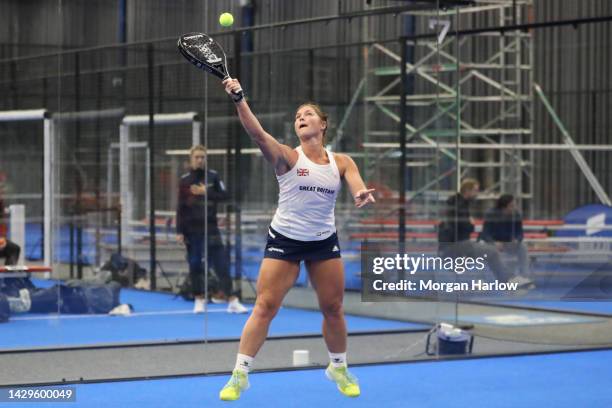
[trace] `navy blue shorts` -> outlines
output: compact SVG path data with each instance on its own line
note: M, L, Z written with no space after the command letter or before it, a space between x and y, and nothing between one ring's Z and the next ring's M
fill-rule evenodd
M267 238L267 242L264 255L264 258L269 258L293 261L298 261L323 260L337 258L341 257L340 249L337 234L333 233L330 237L319 241L300 241L289 238L281 234L269 227Z

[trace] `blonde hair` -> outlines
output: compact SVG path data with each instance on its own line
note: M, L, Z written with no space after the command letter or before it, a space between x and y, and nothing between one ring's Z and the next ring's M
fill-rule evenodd
M196 145L194 145L190 150L190 157L197 151L203 151L205 155L207 152L207 151L206 147L200 144Z
M323 133L322 143L325 147L326 143L326 133L329 126L328 115L327 113L323 111L321 107L319 105L312 102L307 102L302 104L297 108L296 113L303 107L308 106L312 108L315 112L318 117L324 122L326 123L326 127L323 131Z
M474 189L475 187L480 185L480 184L476 179L472 178L466 178L461 182L460 189L460 193L462 194L466 192L467 191Z

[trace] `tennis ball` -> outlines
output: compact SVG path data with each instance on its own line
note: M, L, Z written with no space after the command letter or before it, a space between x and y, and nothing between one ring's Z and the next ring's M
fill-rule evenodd
M219 22L222 26L227 27L231 26L233 24L234 20L233 16L231 13L225 12L221 14L219 18Z

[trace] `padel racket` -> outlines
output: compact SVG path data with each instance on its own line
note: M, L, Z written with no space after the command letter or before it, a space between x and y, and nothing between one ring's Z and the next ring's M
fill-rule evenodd
M227 57L222 47L210 37L202 33L193 32L182 35L179 39L177 45L180 52L185 58L197 67L205 70L223 80L230 78L227 68ZM242 99L244 95L242 90L237 92L233 92L235 101Z

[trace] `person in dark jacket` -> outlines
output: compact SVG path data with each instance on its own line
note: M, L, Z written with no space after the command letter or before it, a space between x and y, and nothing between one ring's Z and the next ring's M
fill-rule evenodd
M438 234L439 242L449 243L469 241L470 237L474 230L470 213L470 206L472 201L477 197L479 190L479 185L477 181L473 179L466 179L461 183L460 192L452 196L447 200L445 209L443 213L443 220L439 227Z
M529 276L529 264L527 248L523 241L523 229L522 216L515 208L513 195L505 194L498 198L495 207L489 210L485 214L483 228L480 239L490 244L494 244L499 251L516 255L519 261L519 273L523 276Z
M7 239L2 235L0 235L0 259L4 258L5 262L3 263L7 266L12 265L16 265L19 259L20 254L21 250L20 246L13 242Z
M200 313L205 311L204 270L202 260L204 253L204 245L207 245L207 264L212 265L220 283L219 291L213 296L213 302L218 303L224 300L229 300L228 313L245 313L247 310L232 293L232 282L226 257L226 252L217 223L217 202L229 198L224 185L217 172L206 167L206 148L201 145L195 145L190 152L190 171L181 177L179 184L178 203L176 214L177 241L186 246L191 280L195 300L194 307L194 313Z
M438 238L440 246L440 252L443 256L458 257L485 257L487 264L498 280L505 282L517 282L519 287L531 286L533 282L521 276L516 276L505 266L501 260L500 254L495 245L484 242L471 241L471 235L475 230L470 212L470 205L477 196L480 188L478 180L467 178L462 181L459 193L450 197L447 201L445 210L442 215L442 221L438 227Z
M0 272L0 293L6 296L9 303L10 310L13 312L26 312L30 309L31 305L30 291L36 290L29 277L4 277ZM2 234L0 234L0 259L4 259L4 266L14 266L18 263L21 250L20 246L9 240Z

